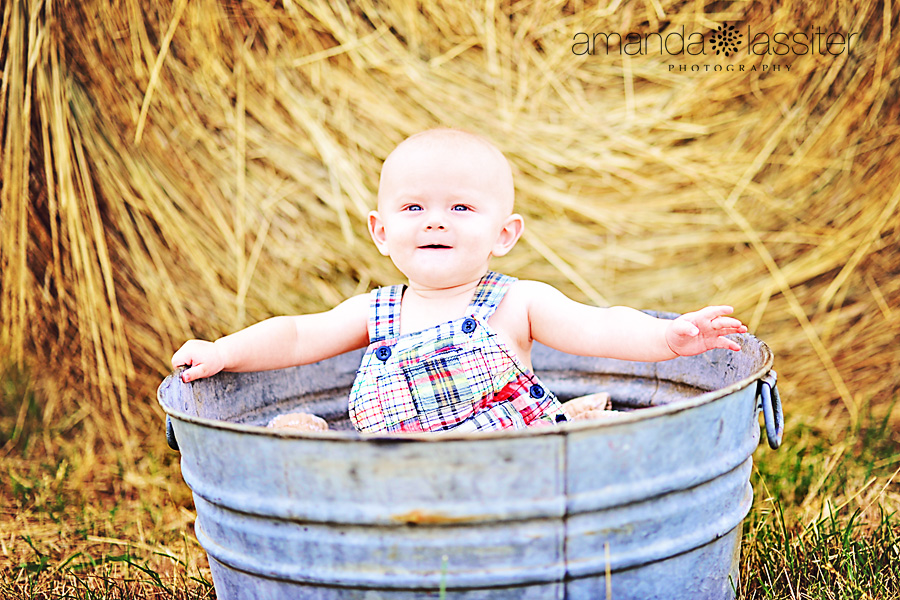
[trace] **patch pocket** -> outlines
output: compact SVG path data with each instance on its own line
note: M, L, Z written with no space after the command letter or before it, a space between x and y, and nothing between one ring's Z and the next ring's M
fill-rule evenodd
M376 382L378 399L380 404L386 431L394 431L398 425L417 415L417 409L410 392L410 386L405 374L395 368L377 377Z
M494 405L490 409L481 412L471 419L473 429L478 430L523 429L527 427L524 418L515 407L512 402L506 401Z
M480 350L449 347L440 350L419 360L413 364L405 365L403 369L409 382L413 400L417 409L420 423L426 431L449 429L472 416L492 394L491 378Z

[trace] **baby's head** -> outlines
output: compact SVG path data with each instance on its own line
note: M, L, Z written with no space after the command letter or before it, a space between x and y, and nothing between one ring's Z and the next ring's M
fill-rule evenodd
M481 277L487 269L490 257L505 255L513 246L523 231L523 218L513 213L514 189L510 166L503 154L492 144L480 136L459 130L442 128L424 131L405 140L390 154L383 165L378 194L378 209L369 214L369 229L378 248L414 283L427 287L450 287Z
M418 133L401 142L389 155L383 164L378 193L379 209L387 196L405 183L410 168L425 169L436 171L458 168L467 177L481 177L500 206L505 206L508 214L512 214L514 199L514 188L511 168L505 156L486 138L463 130L447 128L437 128Z

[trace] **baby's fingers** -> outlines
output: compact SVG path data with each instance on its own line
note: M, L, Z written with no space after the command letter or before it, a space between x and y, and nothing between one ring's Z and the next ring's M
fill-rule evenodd
M727 306L721 306L719 307L709 307L705 310L711 309L708 314L719 314L710 321L712 329L712 333L717 336L714 345L715 348L721 348L733 351L740 351L741 347L737 342L726 337L725 335L746 333L748 328L735 318L723 316L732 312L732 308Z
M724 337L719 337L716 341L715 347L735 351L740 351L742 347L738 343L728 338Z
M184 366L190 367L181 373L181 381L188 382L197 379L212 376L222 370L224 363L221 356L213 343L200 340L189 340L172 357L171 362L174 369Z
M725 316L730 314L734 311L733 307L725 305L717 305L715 306L708 306L692 313L688 313L692 321L702 321L715 322L723 319L732 320L737 320Z
M185 345L173 354L171 361L172 368L175 369L182 366L190 366L193 362L188 349L186 349Z
M732 333L743 333L747 332L747 327L744 325L737 319L729 317L719 317L712 322L713 326L720 335L726 335Z
M671 327L674 334L681 336L688 336L692 337L697 336L700 332L699 328L687 318L680 318L673 321Z
M213 375L217 372L204 363L200 363L189 368L182 372L181 377L182 381L186 383L198 379L204 378Z
M171 361L173 369L183 366L189 367L202 362L202 345L208 343L197 340L190 340L183 345L180 349L173 354Z

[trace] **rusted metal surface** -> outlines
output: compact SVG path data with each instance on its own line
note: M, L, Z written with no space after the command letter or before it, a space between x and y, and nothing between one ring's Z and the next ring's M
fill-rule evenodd
M743 352L715 351L662 363L634 363L568 355L536 346L532 359L541 378L563 399L598 391L610 391L616 409L632 411L611 421L570 422L557 427L511 432L361 436L348 427L345 402L361 353L351 353L313 365L263 373L225 374L185 385L174 375L161 384L158 399L170 417L182 458L182 474L193 491L198 515L195 533L209 555L218 598L438 598L443 588L447 598L605 598L609 581L613 598L733 598L737 580L741 525L753 497L748 478L759 437L760 388L768 387L770 399L776 395L770 350L755 337L742 335ZM326 432L295 432L262 427L273 415L303 409L326 417L333 429ZM779 401L771 420L781 422Z

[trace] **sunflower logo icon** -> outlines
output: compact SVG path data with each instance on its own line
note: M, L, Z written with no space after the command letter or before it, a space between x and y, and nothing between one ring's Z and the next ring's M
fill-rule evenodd
M710 40L717 55L722 54L729 56L738 51L743 35L737 30L735 25L722 24L712 35Z

